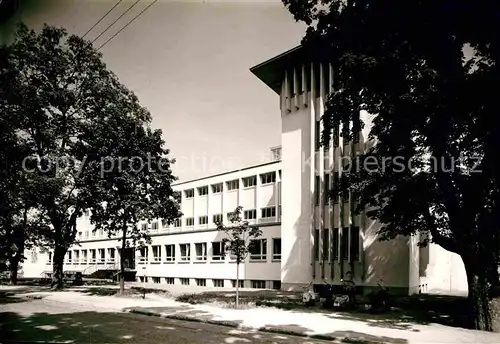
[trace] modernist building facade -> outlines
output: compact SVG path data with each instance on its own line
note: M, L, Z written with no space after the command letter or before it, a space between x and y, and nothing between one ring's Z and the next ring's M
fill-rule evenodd
M324 147L319 145L326 97L332 90L333 71L330 64L312 62L304 48L298 47L254 67L250 70L278 95L282 124L281 147L273 149L274 161L265 164L176 184L174 188L182 194L181 203L182 218L170 226L159 220L139 224L151 230L152 244L136 252L135 267L139 281L146 277L148 282L226 288L235 286L236 272L235 261L221 250L224 234L217 231L214 224L217 219L228 220L227 215L238 206L242 206L244 219L261 228L263 233L256 243L254 250L240 267L241 286L251 288L299 289L312 281L320 285L326 281L338 283L349 273L357 284L367 291L381 281L401 293L410 293L436 291L447 292L466 292L465 270L459 257L434 245L424 248L417 247L418 237L401 237L384 243L377 240L378 223L370 220L363 213L355 215L353 211L354 204L351 195L331 200L326 197L326 191L335 185L348 158L367 149L372 143L366 140L370 127L370 114L359 113L366 125L351 142L344 140L338 135L333 135L331 145ZM87 215L78 221L78 244L70 249L66 258L65 270L81 271L87 274L107 266L115 266L119 259L117 238L107 238L105 233L93 232ZM50 253L36 254L27 253L28 259L24 267L25 276L38 276L51 271Z

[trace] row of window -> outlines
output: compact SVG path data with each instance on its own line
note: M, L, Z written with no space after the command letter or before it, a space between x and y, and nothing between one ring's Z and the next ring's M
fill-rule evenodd
M261 185L271 184L276 182L276 172L267 172L269 173L259 174ZM244 188L252 187L257 185L257 176L252 176L241 178L242 183ZM227 191L231 191L236 190L240 188L240 179L236 179L225 182ZM222 193L224 188L224 184L223 182L210 185L213 194ZM203 196L208 195L209 186L202 186L197 188L198 195ZM184 194L185 198L189 199L194 197L195 189L193 188L191 189L184 190ZM281 171L279 171L280 177L281 175Z
M92 231L78 232L77 239L80 240L89 239L89 232L93 238L99 237L102 238L106 235L102 229L98 231ZM263 219L267 219L276 217L277 211L276 206L269 207L260 208L261 212L260 217ZM243 211L243 220L253 220L257 219L257 209L249 209ZM197 225L209 225L209 219L208 215L198 216ZM195 226L195 217L188 217L184 219L185 227L190 227ZM212 223L215 224L223 221L223 214L214 214L212 217ZM155 221L151 223L151 231L158 231L160 227L160 222ZM173 221L173 226L176 228L182 227L182 219L178 218ZM169 224L166 220L162 220L161 223L162 228L168 228ZM148 231L148 223L143 223L140 228L144 231ZM227 221L230 221L231 212L226 214ZM281 214L281 205L278 208L278 214Z
M315 124L315 148L317 152L320 148L322 143L321 120L317 120ZM330 143L331 145L332 141L336 148L339 144L340 132L340 127L337 125L333 130ZM347 139L350 129L349 125L349 121L344 121L342 128L343 133L342 134L344 140L348 140ZM360 139L360 131L358 131L353 135L353 139L354 143L358 143ZM329 147L324 146L325 149ZM344 145L345 143L347 141L344 141Z
M324 186L323 190L324 204L328 204L329 200L330 185L330 174L326 173L325 175L324 173ZM320 202L320 187L319 189L320 183L320 176L316 176L315 181L315 205L318 206ZM335 187L338 186L339 180L339 176L336 172L332 174L334 188ZM338 203L338 197L333 197L333 203Z
M331 229L327 228L322 231L322 243L323 249L322 260L325 261L346 260L357 261L360 257L360 231L359 227L354 226L350 227L344 227L341 232L338 227ZM320 260L320 245L319 247L320 230L316 229L314 235L314 253L316 262Z
M164 281L165 284L171 285L175 284L175 277L151 277L152 282L156 284L160 284ZM250 288L261 289L266 289L266 280L249 280L248 283ZM225 287L225 279L212 279L212 283L213 287ZM207 279L203 278L195 278L194 280L196 286L207 287ZM185 286L190 285L191 279L189 278L178 278L180 284ZM281 289L281 281L272 281L272 289ZM139 276L137 281L144 282L149 282L148 276ZM239 288L244 288L245 280L239 280L238 283ZM232 289L236 287L236 280L230 280Z
M163 245L164 249L162 251L162 245L155 245L151 246L152 257L149 261L149 250L145 247L140 249L141 259L139 263L152 262L152 263L169 262L173 262L177 259L182 262L189 262L192 258L196 261L206 261L208 258L207 242L201 242L192 244L188 243L178 244L178 251L175 244ZM249 257L250 261L266 261L268 256L267 243L267 239L256 239L251 241ZM211 261L223 261L227 253L223 242L211 242ZM281 238L272 238L272 260L281 260ZM192 255L191 249L194 244L194 255ZM236 257L230 255L231 260Z
M276 217L276 206L261 208L261 218L269 218ZM256 209L251 209L247 210L244 210L243 215L244 220L251 220L257 218L257 214ZM209 223L209 219L208 215L198 216L198 225L205 225ZM213 214L212 217L212 223L216 224L223 221L223 214ZM195 217L185 217L185 226L189 227L195 225ZM174 227L182 227L182 220L179 218L174 221ZM153 231L158 230L158 222L153 222L151 227ZM145 232L148 228L148 224L142 224L142 228ZM232 214L231 212L225 214L228 221L229 221ZM164 223L164 229L169 225Z

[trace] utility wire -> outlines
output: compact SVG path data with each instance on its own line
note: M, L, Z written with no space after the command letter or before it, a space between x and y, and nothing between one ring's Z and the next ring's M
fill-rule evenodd
M124 12L112 23L103 31L95 38L93 39L91 43L93 43L98 39L108 30L117 22L127 13L136 5L137 5L140 0L137 0Z
M89 33L103 20L124 0L120 0L110 9L86 32L82 37L83 38Z
M96 49L99 50L107 44L122 31L127 27L135 20L153 5L159 0L155 0L152 2L138 14L133 18L117 32L112 36L98 48Z

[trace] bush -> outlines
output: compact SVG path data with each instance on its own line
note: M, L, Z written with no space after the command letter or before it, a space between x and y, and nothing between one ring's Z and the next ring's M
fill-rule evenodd
M187 303L192 304L199 304L207 302L207 300L202 300L202 298L198 295L193 293L191 294L183 294L177 297L176 298L175 300L179 302Z

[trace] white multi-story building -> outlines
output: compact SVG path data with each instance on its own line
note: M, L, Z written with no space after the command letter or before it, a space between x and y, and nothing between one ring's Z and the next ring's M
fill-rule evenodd
M319 145L326 96L332 89L333 72L331 66L325 63L312 63L305 48L298 47L254 67L250 70L279 95L282 124L281 146L272 148L272 162L176 184L174 189L182 193L181 204L182 218L170 226L160 220L139 224L150 228L153 244L136 251L131 268L137 271L138 280L146 276L149 282L156 283L224 287L235 286L236 268L231 256L223 254L222 245L223 233L217 231L214 223L217 219L228 220L226 216L238 206L242 206L244 217L250 224L261 227L263 233L254 250L240 267L239 275L244 287L294 289L307 285L311 281L320 284L325 280L338 283L349 273L365 293L381 280L394 291L405 293L426 292L436 290L444 292L466 292L466 279L462 261L459 257L435 245L424 248L417 247L417 237L402 237L383 242L377 240L378 223L370 220L364 214L354 215L350 194L331 201L326 196L326 190L331 189L337 181L347 157L367 149L372 143L366 140L370 125L370 115L363 113L359 114L367 125L350 143L335 134L329 147ZM69 250L64 268L69 271L80 271L89 274L115 266L120 257L118 253L119 241L115 238L107 238L105 233L93 232L87 215L78 221L78 243ZM37 277L51 270L50 252L36 258L29 258L24 265L24 275Z

